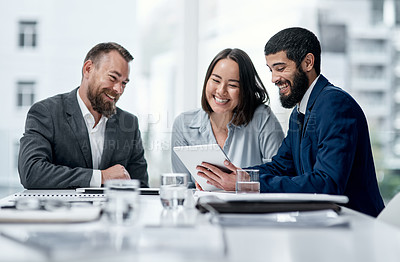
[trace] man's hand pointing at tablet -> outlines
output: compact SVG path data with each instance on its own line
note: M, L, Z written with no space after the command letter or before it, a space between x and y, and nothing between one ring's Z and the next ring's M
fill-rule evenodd
M224 172L217 167L208 163L203 162L202 164L197 166L198 175L206 179L207 179L207 183L215 186L226 191L235 191L236 187L236 170L239 168L235 166L230 162L225 159L224 164L226 168L232 171L231 173Z

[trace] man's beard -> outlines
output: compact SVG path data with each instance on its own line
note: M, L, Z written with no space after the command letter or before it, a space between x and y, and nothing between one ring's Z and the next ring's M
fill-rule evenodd
M308 78L305 72L299 67L294 77L293 84L294 85L289 85L290 90L290 94L286 96L284 95L280 95L280 99L281 103L284 108L292 108L298 103L301 101L308 88Z
M114 103L109 101L104 101L104 99L102 96L103 93L106 94L106 92L99 89L96 93L95 89L91 86L88 87L87 95L90 102L92 106L93 110L103 115L108 118L109 118L116 113L116 108L115 103L118 101L119 97L116 93L111 93L109 94L116 98Z

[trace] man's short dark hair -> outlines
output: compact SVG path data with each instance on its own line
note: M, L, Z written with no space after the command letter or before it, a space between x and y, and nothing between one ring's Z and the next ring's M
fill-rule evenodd
M91 60L94 64L98 64L97 63L103 55L108 53L112 51L117 51L128 63L133 60L133 57L125 48L118 44L113 42L109 42L105 43L100 43L93 47L88 53L85 58L84 62Z
M281 51L286 52L287 58L295 62L298 67L308 53L312 53L315 58L314 65L317 75L321 74L320 73L321 59L321 48L320 43L317 37L310 31L306 29L297 27L293 27L282 30L271 37L269 41L266 43L264 51L265 55L275 54Z

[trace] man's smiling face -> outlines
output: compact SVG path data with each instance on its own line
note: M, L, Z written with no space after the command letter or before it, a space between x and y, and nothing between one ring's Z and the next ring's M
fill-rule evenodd
M111 51L110 53L104 55L98 63L94 67L88 82L87 96L93 109L104 116L109 117L116 113L116 103L124 91L126 85L129 81L129 65L119 53L115 51Z
M266 58L267 65L273 75L271 80L279 89L280 100L283 107L287 108L291 108L301 101L302 98L307 90L309 86L309 80L305 72L302 70L301 65L298 68L295 62L287 58L286 52L282 51L273 54L267 55Z

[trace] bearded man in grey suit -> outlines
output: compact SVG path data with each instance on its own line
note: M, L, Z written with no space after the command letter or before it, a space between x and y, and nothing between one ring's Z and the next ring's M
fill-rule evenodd
M123 92L126 85L129 81L129 62L134 59L127 50L118 44L114 43L100 43L91 49L86 56L82 70L82 79L80 87L68 93L60 94L36 103L29 110L26 121L25 132L20 141L20 148L18 166L21 182L26 189L55 189L85 187L100 187L106 180L115 179L139 179L142 187L148 187L147 163L144 157L144 152L137 117L116 107L116 103Z

